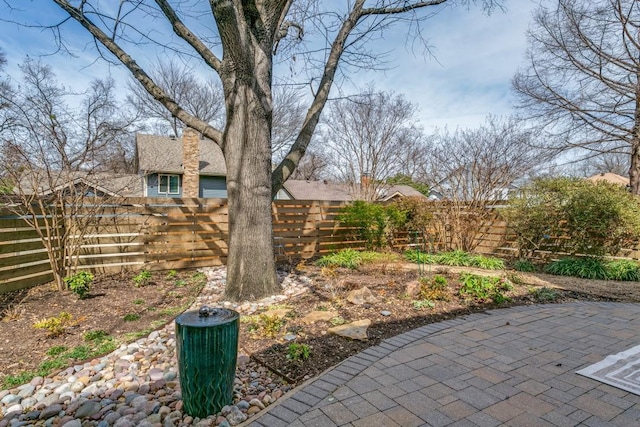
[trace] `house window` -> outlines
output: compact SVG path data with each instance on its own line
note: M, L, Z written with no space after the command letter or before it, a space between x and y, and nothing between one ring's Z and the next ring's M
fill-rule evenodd
M158 193L163 194L179 194L179 175L159 175L159 182Z

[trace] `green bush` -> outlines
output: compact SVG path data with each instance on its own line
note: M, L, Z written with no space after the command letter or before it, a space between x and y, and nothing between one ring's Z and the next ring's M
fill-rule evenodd
M334 268L338 267L356 269L363 264L374 262L379 259L384 258L383 254L371 251L358 251L351 249L345 249L335 253L323 256L316 261L316 265L323 267L330 267Z
M604 280L608 279L608 273L605 263L601 258L589 257L578 258L572 257L568 257L553 262L545 266L544 271L550 274L565 276L569 276L590 279L597 279Z
M87 297L89 293L91 284L94 278L93 274L85 271L81 271L74 274L63 279L65 283L73 293L77 295L79 299L83 299Z
M338 217L338 222L343 226L352 228L351 234L351 238L355 240L363 240L369 249L384 247L385 243L388 216L385 207L380 204L361 201L355 201L342 209Z
M595 256L614 254L623 246L640 238L640 202L623 187L605 182L593 182L581 179L558 178L533 181L532 185L510 200L508 208L504 210L503 215L516 236L519 250L526 258L535 250L543 249L558 253L581 254Z

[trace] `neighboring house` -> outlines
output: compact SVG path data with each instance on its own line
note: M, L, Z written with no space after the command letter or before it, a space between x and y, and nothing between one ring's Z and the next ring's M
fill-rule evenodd
M585 179L595 182L603 181L628 187L630 183L629 177L624 177L614 173L608 172L606 173L601 173L591 176Z
M292 200L312 200L335 201L352 201L357 199L357 195L354 195L353 186L328 182L327 180L320 181L290 180L285 181L283 188L278 194L277 199ZM379 189L377 201L386 201L401 197L419 197L426 198L422 193L407 185L395 185Z
M142 193L142 183L138 175L116 174L101 172L69 171L56 171L34 170L23 174L18 185L14 189L14 193L21 193L25 195L39 194L45 196L62 191L71 196L71 187L76 190L72 193L82 192L84 196L91 197L95 196L128 197L140 197Z
M182 138L137 134L136 139L136 156L139 172L142 176L143 188L143 196L148 197L175 197L227 198L226 183L226 165L221 149L215 142L208 139L201 139L199 134L195 131L187 128L183 132Z

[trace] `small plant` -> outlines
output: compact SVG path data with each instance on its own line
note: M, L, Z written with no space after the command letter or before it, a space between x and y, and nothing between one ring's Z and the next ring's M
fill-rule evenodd
M491 300L497 304L501 304L510 300L504 293L514 288L506 278L481 276L468 273L461 273L460 278L462 285L459 291L459 295L470 297L473 299L482 301Z
M278 335L282 328L286 322L285 320L276 316L265 314L261 314L259 317L260 325L260 329L263 334L268 337L273 338Z
M545 287L540 288L532 289L531 288L530 293L535 299L541 302L553 302L559 298L558 292L553 289Z
M140 319L140 315L133 313L127 313L123 318L124 321L127 322L131 322L136 321Z
M177 276L177 271L175 270L169 270L167 273L166 277L167 279L171 279Z
M63 279L65 283L73 293L77 295L79 299L84 299L88 296L90 289L91 284L94 278L93 274L85 271L81 271L74 274Z
M330 323L334 326L337 326L342 325L346 323L346 321L343 317L339 316L337 316L330 319Z
M435 275L431 281L431 287L434 289L446 290L448 286L447 278L441 275Z
M85 360L90 358L91 352L91 347L84 345L80 345L82 346L77 346L65 354L66 358L77 360Z
M440 275L436 275L431 278L424 277L419 280L420 284L420 298L424 300L433 301L431 300L447 301L450 299L447 291L448 285L446 277Z
M206 283L207 279L207 277L205 273L199 271L195 271L191 277L192 282L195 283Z
M295 361L300 360L304 361L308 360L311 354L311 350L309 345L305 344L291 343L288 348L288 358Z
M149 271L145 270L141 270L137 275L133 277L133 281L135 282L135 286L138 287L142 287L148 285L152 278L152 274Z
M68 347L61 345L58 345L50 347L45 354L52 357L57 356L67 351Z
M579 277L580 278L605 280L609 278L606 266L601 258L590 257L578 258L571 257L569 258L564 258L549 264L545 267L545 272L556 275Z
M183 287L187 285L187 281L182 279L177 279L179 280L176 280L174 284L175 284L176 287Z
M145 300L143 299L136 299L132 301L134 305L139 305L144 304Z
M516 261L515 262L513 266L514 270L522 272L534 272L537 270L535 264L529 260L525 259L520 259Z
M24 310L18 307L20 306L16 305L10 305L0 312L0 320L3 321L10 321L19 319L22 314L23 314Z
M101 341L108 337L108 333L106 331L102 330L92 330L87 332L83 335L84 342L85 341L89 342L94 341Z
M418 310L434 308L435 307L435 303L430 300L425 299L421 300L417 300L412 302L414 309Z
M60 312L58 316L43 319L38 321L33 324L33 327L37 329L44 329L48 331L50 336L58 336L65 332L66 328L71 326L75 324L73 317L70 313L66 312Z

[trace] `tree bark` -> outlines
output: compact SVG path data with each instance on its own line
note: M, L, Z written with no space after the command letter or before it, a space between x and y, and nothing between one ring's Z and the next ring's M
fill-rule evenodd
M251 300L278 293L279 289L276 272L273 245L271 181L272 167L271 159L272 95L272 32L265 31L267 20L254 9L237 3L231 8L229 3L222 2L214 5L213 9L221 36L224 52L220 72L225 95L226 121L221 147L226 161L229 225L226 298L237 301Z

